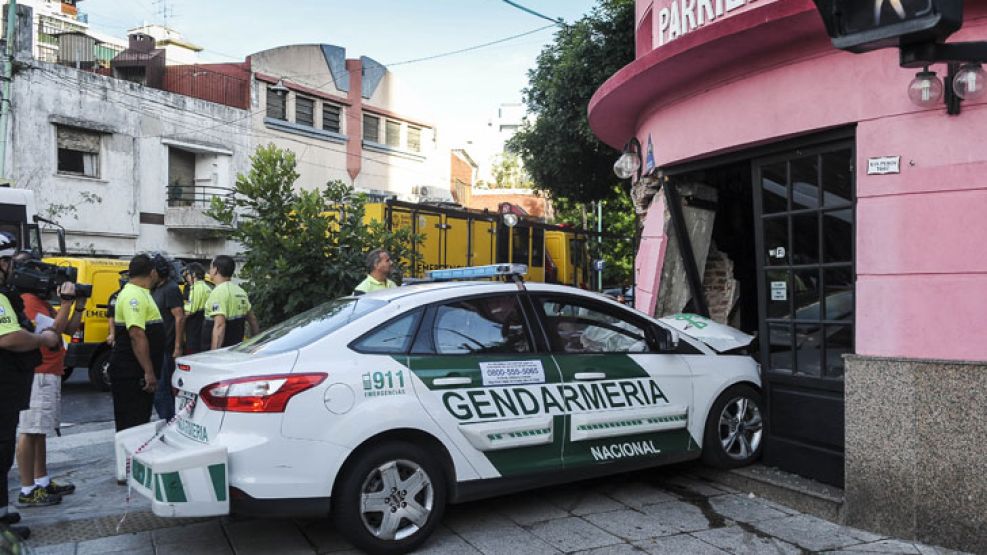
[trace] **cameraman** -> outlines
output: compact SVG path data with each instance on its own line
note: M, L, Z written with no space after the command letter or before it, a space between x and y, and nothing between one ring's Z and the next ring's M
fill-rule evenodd
M147 255L140 254L133 257L129 265L129 281L117 297L115 312L115 337L110 366L110 377L116 430L120 431L149 422L158 379L164 359L165 339L161 315L149 290L161 280L152 261Z
M7 502L8 489L7 478L14 459L16 432L20 411L29 407L32 381L34 370L41 362L40 347L55 349L61 345L61 337L53 331L47 329L33 334L33 326L21 310L21 298L11 292L7 284L13 273L11 269L11 258L17 246L16 237L6 232L0 232L0 296L0 493L3 497L0 503L0 523L13 524L20 520L20 514L10 512ZM13 531L25 539L30 533L26 527L14 527Z
M17 447L17 460L21 481L21 489L17 503L20 508L53 505L61 502L61 496L74 493L76 487L70 483L55 483L48 475L46 463L46 434L60 427L62 377L64 373L65 351L60 348L54 349L42 348L42 363L35 368L30 400L30 407L20 413L20 435ZM87 298L76 295L75 283L64 282L58 291L61 302L57 313L48 302L33 292L20 292L26 315L37 327L39 316L55 319L50 328L57 333L72 335L79 329ZM20 251L13 258L14 266L36 258L31 252Z

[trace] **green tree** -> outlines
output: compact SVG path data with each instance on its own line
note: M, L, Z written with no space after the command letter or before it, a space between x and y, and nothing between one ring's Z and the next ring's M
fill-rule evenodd
M520 155L537 188L549 193L555 198L564 198L577 202L589 202L611 197L616 180L611 168L620 153L598 140L589 128L587 112L588 103L595 91L614 73L634 59L634 2L630 0L599 0L599 4L587 15L570 25L563 26L555 35L555 40L540 53L535 67L529 71L529 85L523 92L523 99L529 113L534 116L533 123L527 124L508 142L508 148Z
M413 237L407 228L390 232L382 222L363 223L366 198L341 181L332 181L320 190L295 190L293 186L298 177L294 152L271 145L259 147L252 158L249 173L238 175L234 195L225 201L215 197L208 215L232 227L230 236L243 244L245 260L240 273L262 325L271 325L331 299L349 294L365 276L365 254L374 248L388 248L396 261L397 275L404 270L401 260L410 260L409 246Z
M492 168L492 172L495 182L492 188L523 189L532 188L531 178L523 167L520 157L516 153L510 152L505 152L498 157Z
M604 286L630 286L633 278L633 264L636 246L634 242L637 225L637 220L629 196L623 193L618 185L614 185L610 194L603 202L603 212L602 229L605 236L602 242L591 239L589 247L591 257L595 259L602 258L605 262L603 276ZM592 205L586 205L562 198L553 200L553 208L555 212L555 222L581 227L585 216L587 229L595 231L597 227L597 216Z

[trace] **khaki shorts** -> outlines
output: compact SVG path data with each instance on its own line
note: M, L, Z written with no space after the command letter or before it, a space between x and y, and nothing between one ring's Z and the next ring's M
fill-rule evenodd
M33 380L29 409L20 412L19 427L19 432L29 434L46 434L53 431L60 426L61 410L61 375L36 373Z

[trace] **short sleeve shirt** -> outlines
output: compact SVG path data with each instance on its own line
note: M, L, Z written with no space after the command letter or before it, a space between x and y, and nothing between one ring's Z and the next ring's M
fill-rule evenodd
M217 315L222 315L228 320L233 320L245 317L252 308L247 294L242 288L231 282L224 282L211 291L206 304L205 313L207 319L211 319Z
M166 338L166 349L174 345L176 332L175 325L175 319L172 309L184 306L184 301L178 284L170 280L154 289L152 296L158 308L164 327Z
M379 281L372 276L368 274L364 281L359 284L355 289L355 291L359 291L364 293L368 293L384 289L396 287L396 284L391 280L386 278L384 282Z
M22 330L18 321L18 318L8 298L4 295L0 293L0 336Z
M36 373L45 374L64 375L64 368L65 350L60 348L50 349L46 347L41 347L42 362L35 370ZM54 318L56 314L49 304L36 296L31 294L21 294L24 305L24 312L33 324L37 325L37 318L39 314Z
M160 324L162 319L160 312L149 291L141 287L128 283L118 296L115 308L115 320L118 325L122 325L126 329L136 326L146 331L149 324L156 323Z
M117 296L114 319L115 329L115 340L111 362L111 371L118 377L139 377L142 373L130 340L129 329L135 326L143 329L147 338L150 357L156 374L160 376L160 367L163 361L165 346L165 335L161 315L150 291L128 282Z
M191 287L188 301L185 308L186 312L192 314L205 311L211 290L205 282L201 281L196 281Z

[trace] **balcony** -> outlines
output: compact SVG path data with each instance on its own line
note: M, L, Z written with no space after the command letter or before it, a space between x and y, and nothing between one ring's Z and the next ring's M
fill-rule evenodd
M208 186L176 183L167 188L167 208L165 214L165 225L168 230L199 237L205 237L230 230L230 227L208 216L207 212L214 198L225 200L231 199L234 190L224 187Z

